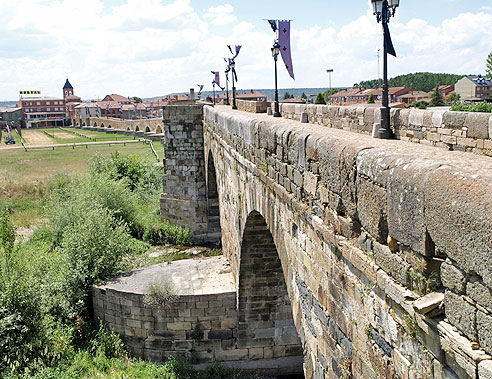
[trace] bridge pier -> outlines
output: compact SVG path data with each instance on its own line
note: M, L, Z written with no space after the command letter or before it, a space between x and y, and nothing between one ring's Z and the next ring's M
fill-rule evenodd
M187 105L185 106L168 106L163 109L164 132L164 149L165 153L164 164L163 189L160 206L162 218L189 227L194 233L195 243L202 244L217 244L220 239L220 228L212 228L209 234L209 218L207 200L207 191L202 118L203 120L203 105ZM211 217L211 222L217 223L216 217ZM213 208L218 210L218 206Z

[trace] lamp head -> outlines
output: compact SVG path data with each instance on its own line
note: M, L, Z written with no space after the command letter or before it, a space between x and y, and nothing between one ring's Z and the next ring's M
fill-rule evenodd
M279 56L280 50L280 46L278 42L278 40L276 40L272 48L271 47L272 55L274 58Z

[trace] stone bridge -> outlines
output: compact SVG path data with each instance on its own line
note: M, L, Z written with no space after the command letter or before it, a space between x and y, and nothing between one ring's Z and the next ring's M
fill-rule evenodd
M241 350L243 359L255 362L258 368L265 367L262 362L272 357L288 358L287 372L303 372L309 378L492 378L492 158L396 140L377 140L365 135L297 121L231 110L224 106L172 106L164 108L165 166L161 211L163 217L191 226L198 242L221 243L224 254L230 263L234 279L236 322L229 326L233 337L228 347L230 354ZM365 110L355 110L354 115L364 115Z
M127 120L118 118L96 117L73 119L72 123L75 127L86 128L94 128L106 131L113 130L131 133L148 133L162 135L163 131L163 121L161 118L145 119Z

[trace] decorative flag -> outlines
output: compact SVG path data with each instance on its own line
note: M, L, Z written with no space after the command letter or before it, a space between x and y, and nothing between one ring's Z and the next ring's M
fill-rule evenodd
M241 49L242 45L236 45L235 48L235 54L233 59L235 59L238 55Z
M96 104L96 117L99 113L99 106L100 105Z
M123 115L123 104L120 104L120 111Z
M233 51L231 47L231 45L227 45L227 46L230 51L232 55L234 55Z
M204 85L197 85L199 87L199 91L198 91L199 93L200 95L204 87Z
M290 38L290 21L279 20L278 24L279 32L279 39L280 49L281 55L288 72L291 77L295 80L293 69L291 53Z
M213 72L215 76L214 80L216 85L219 87L221 87L220 84L220 72L217 71L216 73L215 71Z
M274 33L275 32L279 29L277 29L277 24L276 20L268 20L269 23Z
M107 103L106 108L106 109L109 114L110 108L110 103Z
M396 58L396 52L393 45L391 38L387 20L386 20L388 12L387 7L388 6L387 2L383 2L382 16L383 18L382 23L383 27L384 41L384 46L388 54L392 55Z
M134 105L135 111L135 116L137 114L138 106L136 102Z

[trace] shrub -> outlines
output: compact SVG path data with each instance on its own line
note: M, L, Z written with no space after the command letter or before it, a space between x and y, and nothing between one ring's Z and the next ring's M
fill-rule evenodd
M375 102L374 95L371 93L367 102L369 104L374 104Z
M154 246L169 244L187 246L191 245L193 242L193 234L189 228L172 224L167 221L156 220L156 221L148 223L143 226L144 230L142 238L146 242Z
M421 100L416 102L415 102L408 105L407 108L410 107L416 107L420 109L426 109L429 105L429 103L423 100Z
M472 104L468 104L456 103L451 106L451 110L454 111L475 112L477 112L492 113L492 104L491 104L484 102L480 102L478 103Z
M324 98L322 93L318 93L318 94L315 100L315 104L326 104L326 102Z
M167 283L165 282L160 284L151 284L148 290L148 292L144 297L143 301L145 306L155 308L169 309L180 299L175 293L173 288Z
M101 320L99 327L96 337L91 342L91 350L94 355L103 355L108 358L123 358L127 357L124 345L119 335L111 331L106 330L103 325Z

